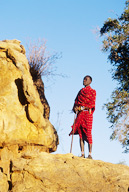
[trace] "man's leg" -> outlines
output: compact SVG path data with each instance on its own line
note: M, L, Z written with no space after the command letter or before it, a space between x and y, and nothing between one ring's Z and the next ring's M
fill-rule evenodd
M88 143L89 155L91 155L92 151L92 144L90 144Z
M92 144L89 144L88 142L88 147L89 153L88 158L91 159L92 159L91 152L92 154Z
M85 157L84 150L84 139L81 139L80 137L80 143L81 153L81 157Z

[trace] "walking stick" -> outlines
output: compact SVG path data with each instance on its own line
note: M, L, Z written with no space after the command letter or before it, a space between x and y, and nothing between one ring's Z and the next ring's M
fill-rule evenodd
M73 126L72 137L71 144L70 153L72 153L72 149L73 139L74 132L75 122L77 114L77 111L74 116L74 122Z

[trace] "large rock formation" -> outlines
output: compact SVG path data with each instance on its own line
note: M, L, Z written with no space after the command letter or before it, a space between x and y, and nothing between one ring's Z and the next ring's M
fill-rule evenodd
M30 74L28 62L25 55L25 50L18 40L6 41L0 41L0 192L76 192L129 192L129 167L122 165L115 165L94 160L84 159L74 156L71 154L62 155L58 154L56 155L48 153L56 150L58 142L58 137L56 131L48 119L49 115L49 110L47 113L47 102L45 105L45 96L40 98L37 90L35 86L38 82L34 83ZM42 104L41 99L43 99Z
M7 192L9 187L9 191L14 192L129 192L129 167L124 165L116 165L96 160L91 160L78 157L74 156L71 154L64 154L66 155L56 154L56 155L44 152L40 152L35 150L27 150L29 151L19 153L19 157L15 158L11 152L9 155L11 157L9 173L10 175L10 181L5 174L1 173L0 174L2 181L0 179L0 192ZM9 153L9 149L5 149L2 155L7 155Z
M18 40L7 40L3 41L0 41L0 147L18 145L18 150L24 149L25 151L26 146L34 146L39 148L40 150L50 152L56 150L58 142L58 137L56 132L54 128L51 124L49 120L44 118L44 110L38 92L35 87L29 69L29 65L25 55L25 50Z

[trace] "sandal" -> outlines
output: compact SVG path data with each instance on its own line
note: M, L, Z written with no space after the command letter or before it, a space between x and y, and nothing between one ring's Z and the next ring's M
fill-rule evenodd
M85 158L85 155L83 154L79 157Z
M91 155L88 155L87 159L93 159Z

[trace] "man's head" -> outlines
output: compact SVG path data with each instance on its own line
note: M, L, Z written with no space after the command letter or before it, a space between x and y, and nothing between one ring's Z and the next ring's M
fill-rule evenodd
M86 76L85 76L83 80L83 84L85 87L90 85L92 81L92 77L88 75Z

